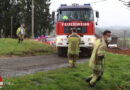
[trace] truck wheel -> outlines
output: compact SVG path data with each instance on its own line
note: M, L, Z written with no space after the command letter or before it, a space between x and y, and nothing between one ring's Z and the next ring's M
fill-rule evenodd
M91 57L92 51L92 49L84 48L80 48L81 51L80 56L80 57L84 56L82 57Z
M58 56L62 57L63 56L63 52L61 47L58 47Z
M92 49L89 49L88 56L89 57L91 57L92 51Z
M63 56L66 57L67 57L67 53L68 49L69 48L65 47L63 49Z
M58 47L58 56L62 57L66 57L67 55L67 48L62 47Z

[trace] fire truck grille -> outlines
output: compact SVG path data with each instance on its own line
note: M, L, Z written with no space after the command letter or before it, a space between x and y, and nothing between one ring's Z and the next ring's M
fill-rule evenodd
M82 33L80 34L84 33L87 33L87 29L88 28L84 27L79 26L81 27L76 27L77 29L77 33ZM71 29L74 27L69 26L65 26L64 29L64 33L68 33L67 34L71 33Z

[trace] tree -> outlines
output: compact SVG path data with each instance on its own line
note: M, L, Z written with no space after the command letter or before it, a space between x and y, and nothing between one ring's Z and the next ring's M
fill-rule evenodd
M5 37L9 36L11 32L10 31L11 25L10 21L11 23L11 16L13 16L13 36L16 37L16 31L18 27L19 27L21 23L24 23L25 24L25 28L27 33L27 37L30 37L31 35L31 11L32 5L31 7L32 0L0 0L0 30L4 29L4 33ZM34 0L34 4L35 8L34 7L35 15L34 14L35 22L35 29L34 27L35 36L43 34L47 32L50 32L52 29L51 19L50 16L51 16L49 12L50 0Z
M0 15L1 19L0 24L0 30L4 29L3 30L4 36L8 36L8 33L10 33L9 29L10 27L10 9L11 7L10 0L1 0L0 3Z
M130 0L128 1L122 0L118 0L124 3L123 4L127 6L129 9L130 5Z
M34 19L35 23L35 27L34 25L35 29L34 33L35 31L35 35L39 35L43 34L44 35L46 33L51 31L52 30L51 17L50 19L51 16L49 12L50 0L36 0L38 1L35 0L34 4L35 8L34 7L35 13L34 17L35 15L35 21Z

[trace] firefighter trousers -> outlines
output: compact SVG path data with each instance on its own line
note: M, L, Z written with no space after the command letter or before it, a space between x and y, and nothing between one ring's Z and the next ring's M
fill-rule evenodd
M75 67L76 61L78 59L78 55L77 54L71 55L73 54L68 54L68 57L69 63L71 67Z
M93 74L91 75L92 79L90 81L91 86L92 85L96 84L96 82L100 80L103 74L103 70L99 71L95 70L93 70Z
M20 35L18 38L18 43L22 42L24 39L24 35Z

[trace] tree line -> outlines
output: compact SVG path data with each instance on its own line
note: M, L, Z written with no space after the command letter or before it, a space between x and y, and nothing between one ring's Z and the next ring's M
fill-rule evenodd
M125 1L127 0L118 0L124 3L123 4L127 6L129 9L130 5L130 0Z
M31 25L32 17L32 0L0 0L0 37L10 37L11 35L11 20L12 22L12 33L13 37L16 37L16 32L17 28L21 25L19 24L24 24L24 26L26 30L26 36L29 37L31 36L31 29L32 23ZM51 16L49 12L50 0L34 0L34 20L35 22L34 27L34 31L35 37L39 35L44 35L45 33L49 33L53 28L53 26L51 22ZM12 21L11 19L12 17Z

